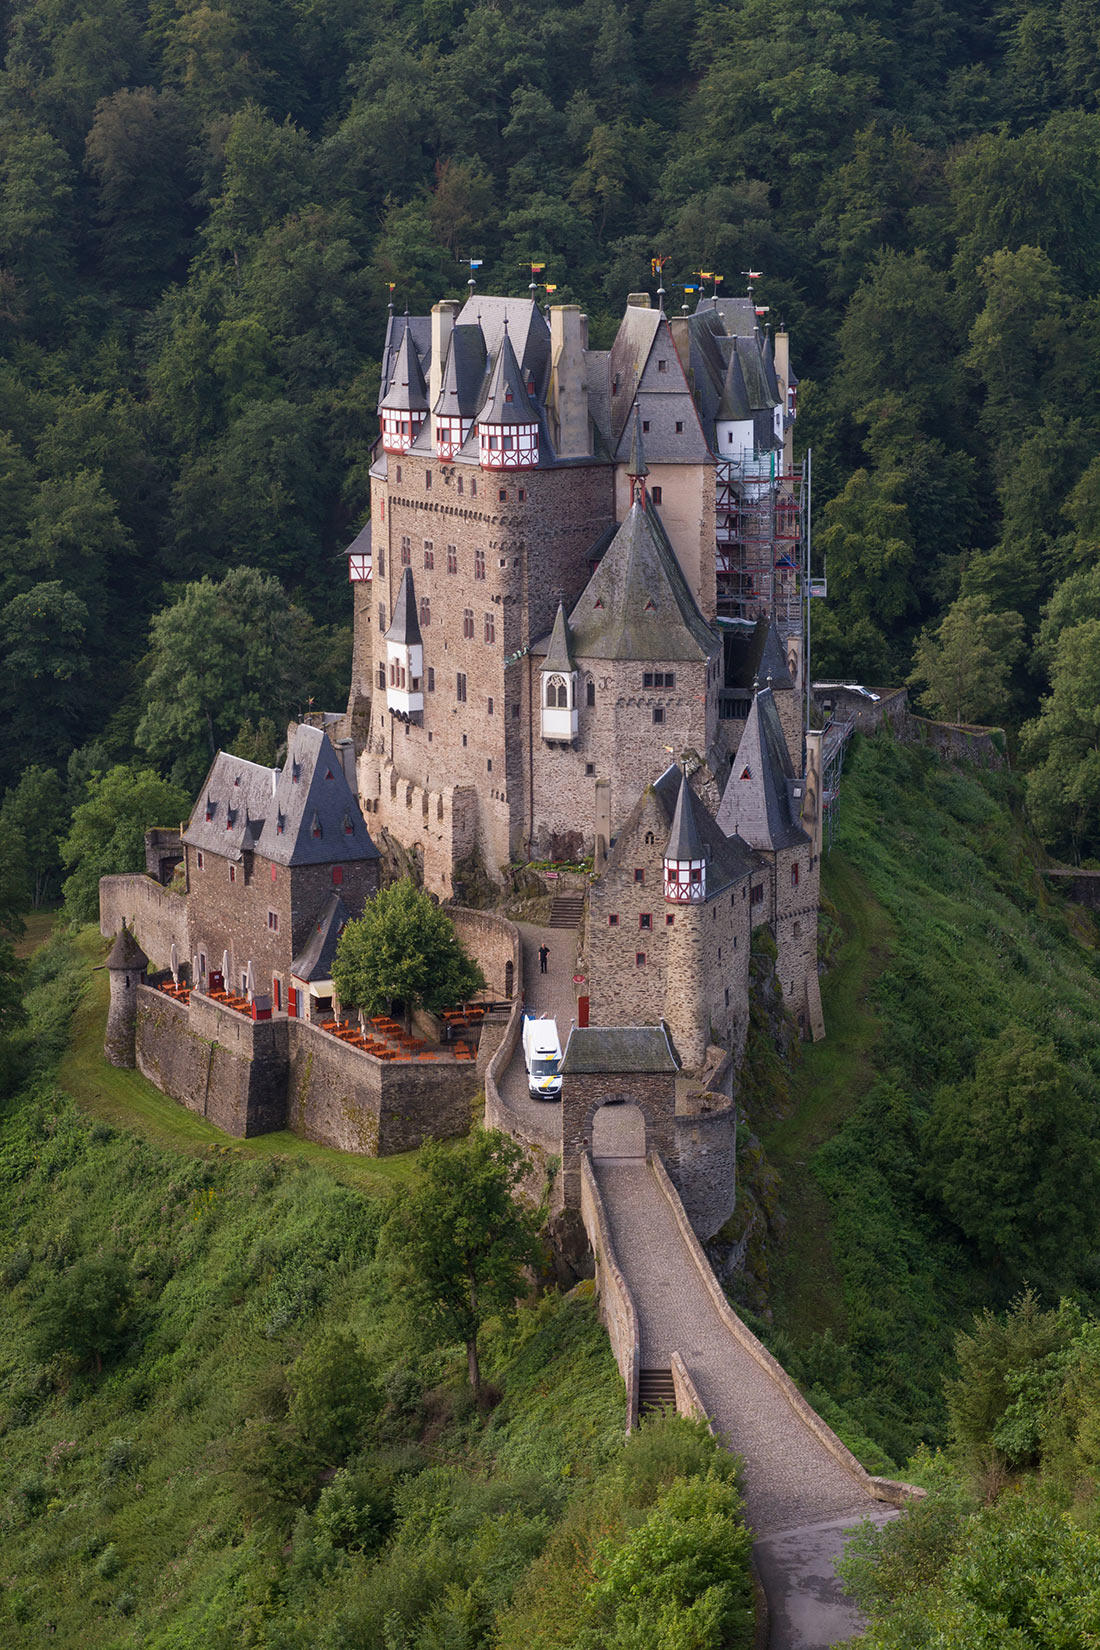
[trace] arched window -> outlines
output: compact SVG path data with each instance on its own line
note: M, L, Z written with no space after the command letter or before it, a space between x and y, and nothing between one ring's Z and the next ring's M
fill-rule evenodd
M567 707L568 699L566 684L561 676L553 675L547 679L545 704L548 708Z
M564 682L561 682L558 687L557 694L557 702L558 708L568 708L568 691Z

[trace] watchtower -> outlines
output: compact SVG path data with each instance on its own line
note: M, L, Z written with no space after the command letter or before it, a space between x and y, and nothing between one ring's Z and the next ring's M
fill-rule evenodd
M107 1061L117 1067L132 1068L135 1064L135 1040L137 989L144 980L148 959L133 934L124 923L115 940L106 963L110 981L110 1000L105 1037L104 1052Z

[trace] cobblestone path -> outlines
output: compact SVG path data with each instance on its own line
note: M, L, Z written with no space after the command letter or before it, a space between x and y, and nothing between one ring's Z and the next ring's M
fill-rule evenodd
M843 1547L844 1533L863 1519L890 1517L798 1418L764 1370L729 1332L716 1311L648 1164L605 1160L593 1164L607 1212L617 1259L633 1296L640 1323L642 1368L668 1368L671 1352L678 1350L693 1378L703 1404L728 1447L743 1457L747 1516L757 1535L757 1554L771 1613L770 1650L819 1650L853 1636L860 1628L859 1616L842 1595L831 1566Z
M518 924L523 945L523 981L526 1013L555 1018L564 1051L575 1010L575 1000L572 979L576 954L577 930L538 927L530 924ZM521 1119L526 1129L554 1154L561 1151L560 1107L557 1102L538 1101L529 1095L521 1041L517 1041L516 1049L500 1085L501 1101ZM544 975L539 972L538 949L544 942L549 949L548 972Z

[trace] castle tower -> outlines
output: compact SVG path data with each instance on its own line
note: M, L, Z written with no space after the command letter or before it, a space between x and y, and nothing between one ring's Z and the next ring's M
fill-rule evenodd
M143 982L148 960L133 934L124 923L115 940L106 962L110 983L110 999L104 1047L105 1059L115 1067L132 1068L135 1064L135 1039L137 988Z
M380 403L382 430L382 444L385 451L400 454L406 453L418 435L428 412L428 394L419 357L414 345L410 329L406 327L399 350L390 388Z
M540 670L541 733L544 740L570 743L576 738L578 730L578 714L576 700L576 669L570 650L568 625L563 604L559 602L550 644Z
M706 892L706 854L695 813L696 802L688 780L681 769L679 790L667 845L663 856L665 901L672 909L668 932L666 1014L684 1068L700 1067L705 1059L709 1029L706 949L704 927Z
M505 329L485 401L478 415L479 463L483 469L508 470L535 468L539 461L539 416L530 398L535 392L535 384L526 385L509 337L505 320Z

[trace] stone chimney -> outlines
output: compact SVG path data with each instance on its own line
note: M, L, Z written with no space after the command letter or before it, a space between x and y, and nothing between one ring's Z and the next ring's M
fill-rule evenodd
M430 434L433 446L435 441L434 418L435 407L441 391L443 366L451 333L461 306L457 300L444 300L433 306L431 313L431 356L428 387L429 417L431 421Z
M554 305L550 311L551 355L551 372L547 401L552 423L556 453L559 458L587 457L591 451L584 353L587 319L577 305Z
M669 325L674 344L683 369L686 375L690 373L690 330L688 317L680 315L669 317Z

